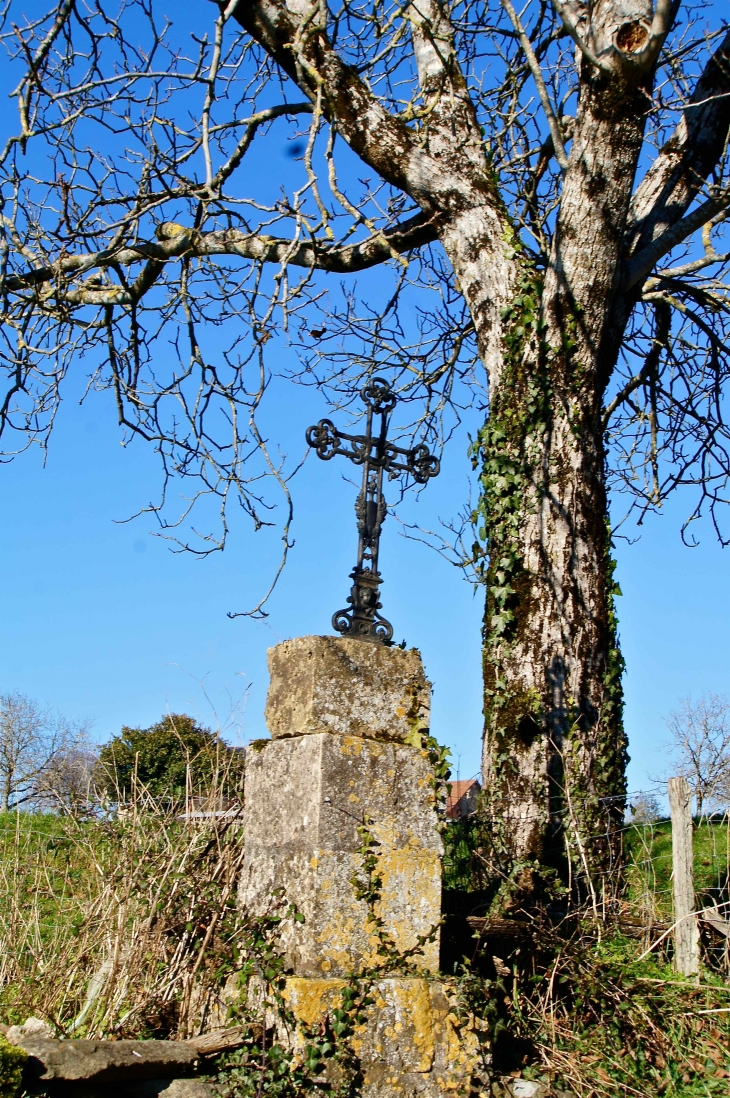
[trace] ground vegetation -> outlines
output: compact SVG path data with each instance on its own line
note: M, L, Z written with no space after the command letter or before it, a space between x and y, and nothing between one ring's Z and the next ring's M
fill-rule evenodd
M401 956L378 922L379 850L366 825L361 830L360 869L351 884L368 908L382 944L374 968L344 981L341 997L320 1025L301 1028L297 1049L280 1042L267 1019L278 1011L295 1031L283 992L286 974L279 938L283 923L301 918L282 896L273 895L268 913L253 920L234 901L242 850L236 821L209 818L190 823L138 789L138 813L100 819L16 812L0 817L0 868L3 894L14 901L0 906L0 1019L7 1024L35 1015L46 1019L60 1037L189 1037L219 1025L240 1029L240 1047L206 1063L204 1070L223 1096L271 1094L284 1098L321 1093L323 1079L330 1079L329 1093L357 1095L359 1066L349 1040L367 1015L370 983L384 973L419 974L418 947ZM495 955L496 945L484 927L473 926L450 973L456 1013L478 1016L497 1095L502 1081L521 1077L582 1098L626 1098L637 1093L696 1098L726 1094L730 1074L728 957L707 937L700 982L678 977L671 967L670 837L668 820L627 826L623 834L629 867L621 897L622 923L614 908L599 919L589 905L533 920L531 938ZM728 823L704 819L696 831L695 868L700 903L728 888ZM445 885L479 898L480 847L474 826L462 821L445 825ZM4 1098L16 1098L21 1063L0 1040L0 1084ZM254 1000L244 993L253 979L258 992Z

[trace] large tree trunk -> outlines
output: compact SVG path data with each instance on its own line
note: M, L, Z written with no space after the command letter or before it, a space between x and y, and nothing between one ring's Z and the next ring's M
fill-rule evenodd
M622 813L626 746L622 727L621 660L616 637L602 435L599 426L600 399L580 416L569 397L575 381L570 353L540 354L539 337L524 349L515 334L513 353L506 358L502 387L492 396L490 416L480 435L482 511L488 556L486 608L484 622L485 726L483 774L495 853L503 870L534 863L564 868L570 855L574 877L605 868L612 856L611 836ZM523 308L532 300L535 319L540 317L539 286L523 294ZM524 325L524 311L514 320L517 330Z
M617 640L601 417L605 385L615 363L616 332L611 330L628 208L643 131L644 90L621 88L606 96L598 75L585 73L553 250L547 272L537 271L514 240L513 298L502 308L500 363L486 359L490 380L490 412L474 451L481 470L480 520L485 551L486 608L484 622L485 727L483 777L495 857L502 873L537 864L557 868L590 891L594 880L612 867L624 805L626 744L622 723L622 662Z

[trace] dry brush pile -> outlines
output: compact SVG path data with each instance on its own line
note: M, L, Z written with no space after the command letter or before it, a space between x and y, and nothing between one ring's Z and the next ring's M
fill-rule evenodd
M160 803L139 786L126 810L83 819L66 816L13 813L0 816L0 1009L4 1022L21 1022L32 1013L47 1020L64 1036L137 1036L187 1037L202 1030L218 1008L221 990L235 962L238 922L235 888L243 851L239 816L206 814L186 818L179 805Z

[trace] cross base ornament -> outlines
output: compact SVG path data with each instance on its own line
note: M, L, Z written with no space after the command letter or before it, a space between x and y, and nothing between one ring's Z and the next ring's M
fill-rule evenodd
M342 635L387 645L393 638L393 626L380 613L381 606L379 590L382 579L378 566L380 532L387 512L387 506L383 493L383 472L392 480L402 472L411 475L417 483L424 484L440 472L440 461L422 444L410 449L401 448L387 440L388 419L398 399L388 383L383 378L374 378L360 391L367 410L366 432L362 435L351 435L337 429L328 418L307 429L306 440L323 460L329 460L337 454L346 455L354 464L363 466L362 486L355 503L359 539L357 563L350 575L352 583L347 607L336 612L331 619L334 630ZM380 430L373 435L373 416L380 416Z

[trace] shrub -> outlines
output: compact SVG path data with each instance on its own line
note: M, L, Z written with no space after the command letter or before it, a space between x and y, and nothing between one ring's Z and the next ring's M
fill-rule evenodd
M134 782L144 787L152 797L181 798L188 791L210 790L213 786L221 793L230 795L241 783L243 755L209 730L202 727L191 717L183 714L168 714L150 728L143 729L126 727L100 750L96 780L97 788L114 800L128 796Z

